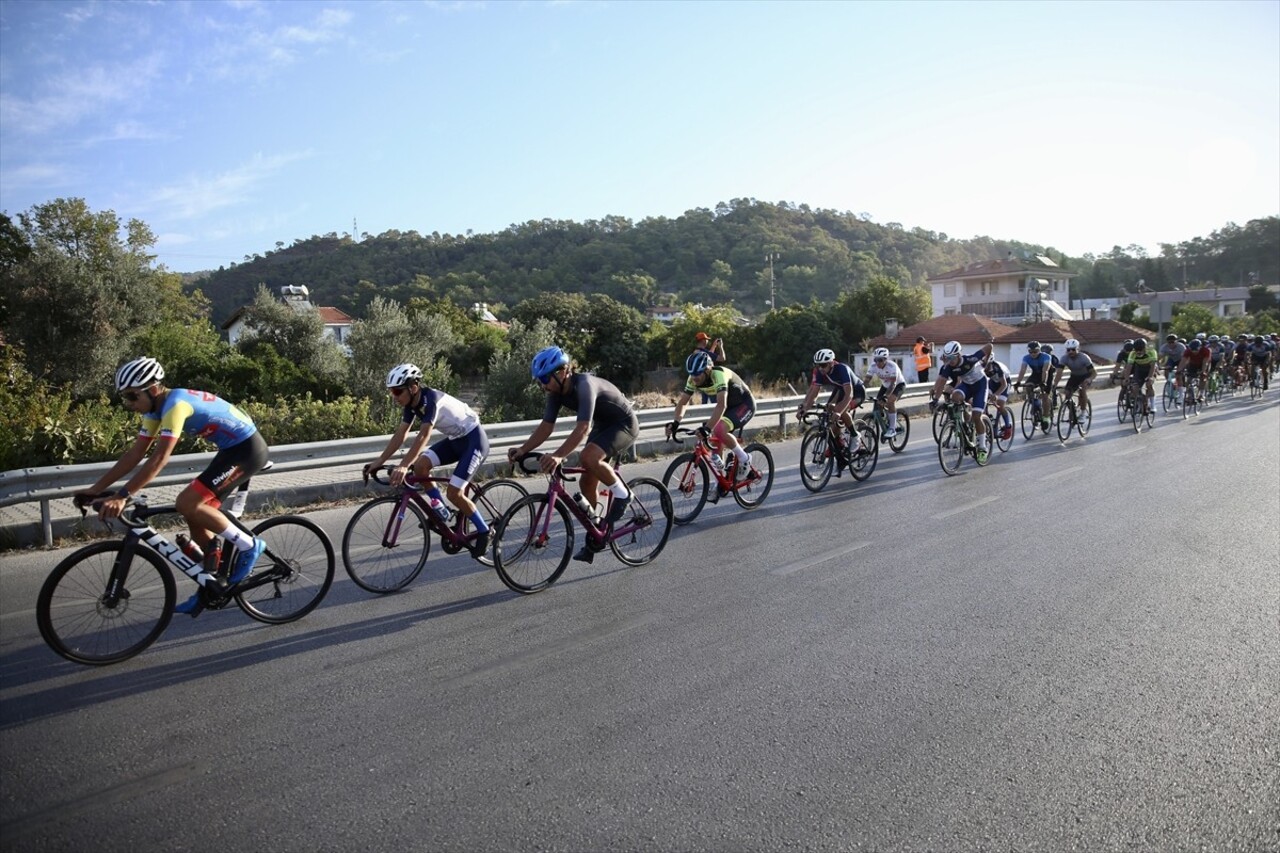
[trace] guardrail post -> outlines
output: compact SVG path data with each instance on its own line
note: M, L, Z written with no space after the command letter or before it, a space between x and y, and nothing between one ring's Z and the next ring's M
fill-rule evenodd
M50 499L44 498L40 500L41 523L45 546L50 549L53 545L53 538L51 514Z

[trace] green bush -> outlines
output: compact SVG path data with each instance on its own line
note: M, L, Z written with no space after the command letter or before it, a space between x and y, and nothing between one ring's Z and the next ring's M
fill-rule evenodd
M272 403L250 402L239 406L255 421L267 442L271 446L388 434L394 430L396 419L377 420L371 413L369 400L345 396L329 401L318 400L308 394L298 398L282 398Z

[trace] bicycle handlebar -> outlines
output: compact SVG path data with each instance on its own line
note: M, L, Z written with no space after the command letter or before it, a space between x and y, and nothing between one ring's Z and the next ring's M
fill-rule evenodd
M537 467L529 468L527 462L539 462L544 456L551 455L538 451L532 451L517 457L513 461L513 474L517 471L530 475L539 474L541 469ZM574 482L577 478L569 475L582 473L585 469L578 467L567 467L563 463L548 475L559 479L565 482Z

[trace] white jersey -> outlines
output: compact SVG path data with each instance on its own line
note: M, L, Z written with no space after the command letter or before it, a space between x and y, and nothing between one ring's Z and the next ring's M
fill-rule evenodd
M866 375L868 379L872 377L878 378L883 385L891 389L897 384L905 382L905 378L898 364L891 360L887 360L883 368L872 361L869 366Z
M411 424L415 418L420 418L423 425L431 424L434 431L447 438L459 438L466 435L481 424L479 416L470 406L452 396L431 388L423 387L419 404L416 408L404 406L402 421L407 424Z

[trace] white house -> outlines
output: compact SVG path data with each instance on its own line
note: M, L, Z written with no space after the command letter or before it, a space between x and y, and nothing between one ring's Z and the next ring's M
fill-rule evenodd
M1063 306L1070 305L1070 279L1074 276L1043 255L1016 256L1011 252L1005 259L982 262L946 272L927 279L932 289L933 316L973 314L988 317L1001 323L1012 324L1031 322L1050 317L1070 320L1070 315Z
M309 300L309 290L304 286L283 286L281 290L281 299L288 305L298 311L318 311L324 325L323 334L336 342L346 350L348 340L354 320L344 312L334 307L315 307ZM237 309L221 327L227 335L229 342L233 347L245 332L244 315L248 306Z

